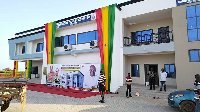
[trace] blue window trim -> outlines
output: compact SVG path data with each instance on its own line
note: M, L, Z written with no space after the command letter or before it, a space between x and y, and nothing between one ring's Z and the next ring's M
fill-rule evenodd
M139 64L135 64L131 64L131 73L131 77L140 77L140 73ZM137 66L138 65L138 76L136 76L134 72L136 72L136 71L132 71L133 70L135 69L135 66ZM132 68L133 66L134 68Z
M188 52L189 58L189 62L200 62L200 49L190 49ZM191 61L191 58L190 51L198 51L198 53L199 61Z
M173 77L168 77L168 76L167 74L167 78L176 78L176 69L175 64L164 64L164 69L166 73L166 69L165 66L168 65L169 65L169 72L170 70L170 65L173 65L174 67L174 77L172 76Z

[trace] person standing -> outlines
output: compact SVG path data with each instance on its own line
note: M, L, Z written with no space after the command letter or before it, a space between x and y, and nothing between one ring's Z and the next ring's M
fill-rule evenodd
M149 70L148 76L149 74L149 78L150 90L152 90L152 85L154 90L155 90L155 77L156 77L154 72L152 67L150 72Z
M200 88L200 75L198 74L195 75L195 80L193 88L194 88L195 95L194 98L196 103L196 107L195 112L200 112L200 103L199 105L200 101L199 103Z
M160 78L161 86L160 91L162 91L162 88L164 84L164 90L166 93L166 83L165 85L166 81L167 73L165 72L163 68L162 67L160 74Z
M127 89L126 94L127 99L128 97L132 97L131 94L131 88L132 78L130 77L130 73L128 73L128 76L126 78Z
M98 80L99 89L100 95L101 93L102 100L101 100L98 102L105 103L104 100L104 96L105 86L106 78L104 74L103 75L103 70L100 71L100 76Z

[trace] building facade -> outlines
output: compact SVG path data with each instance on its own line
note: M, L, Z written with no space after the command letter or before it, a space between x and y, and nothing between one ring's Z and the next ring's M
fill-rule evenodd
M148 71L152 68L157 75L156 85L159 85L159 73L162 67L168 73L166 85L177 86L177 89L184 89L191 88L193 84L195 74L200 74L200 36L199 31L200 6L200 2L196 1L170 0L132 0L120 4L116 4L115 9L115 15L113 43L112 60L109 91L114 92L125 83L125 78L130 72L134 83L143 84L148 84ZM95 44L94 40L99 40L98 18L96 14L97 10L93 10L74 16L56 21L57 28L56 28L54 53L53 60L53 64L68 64L91 63L102 63L100 47L91 45L92 40ZM11 60L26 62L28 60L32 60L32 71L38 71L40 83L45 84L46 77L43 73L44 59L45 28L44 26L22 32L16 33L14 38L9 39L9 54Z

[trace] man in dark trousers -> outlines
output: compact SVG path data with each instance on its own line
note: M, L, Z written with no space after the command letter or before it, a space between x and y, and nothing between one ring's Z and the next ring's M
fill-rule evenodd
M131 88L132 78L130 77L130 73L128 73L128 76L126 78L127 89L126 94L127 99L128 97L132 97L131 94Z
M195 112L200 112L200 103L199 105L200 101L199 103L200 89L200 75L198 74L195 75L194 89L195 94L194 98L196 103L196 107Z
M98 80L99 89L100 95L101 93L102 100L101 100L98 102L105 103L104 100L104 96L105 86L106 78L103 73L103 70L100 71L100 76Z
M150 90L152 90L152 85L154 90L155 90L155 74L153 70L153 68L151 68L151 72L150 70L148 74L149 76L149 80Z

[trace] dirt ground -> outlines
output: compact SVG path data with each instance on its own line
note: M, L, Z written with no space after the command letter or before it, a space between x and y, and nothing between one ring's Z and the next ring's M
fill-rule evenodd
M14 75L1 74L0 73L0 78L12 78L13 76ZM16 78L23 78L23 75L22 74L18 74L18 77Z

